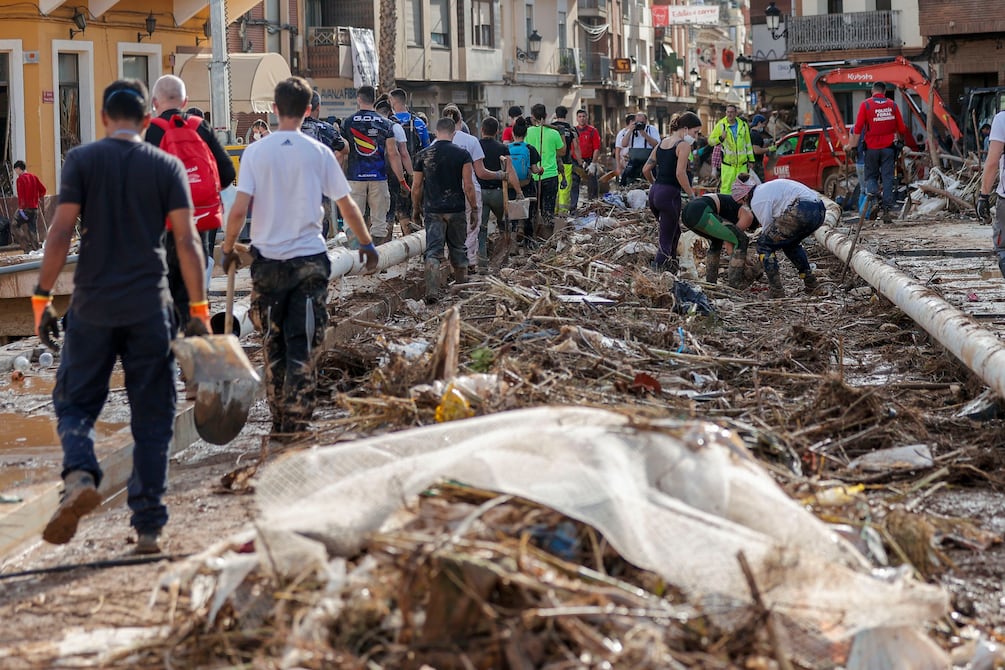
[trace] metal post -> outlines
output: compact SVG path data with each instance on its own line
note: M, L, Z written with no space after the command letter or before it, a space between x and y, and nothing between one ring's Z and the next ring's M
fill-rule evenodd
M225 0L210 0L210 17L212 41L212 57L210 65L210 85L211 118L214 130L223 145L233 144L231 128L230 81L229 59L227 51L227 22Z

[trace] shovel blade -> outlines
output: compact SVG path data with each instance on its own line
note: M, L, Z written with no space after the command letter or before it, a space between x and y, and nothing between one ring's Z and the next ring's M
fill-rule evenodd
M250 380L199 384L194 407L194 421L197 432L203 440L216 445L224 445L236 438L246 423L249 411L257 391L257 382Z
M178 338L173 341L172 348L186 380L196 384L212 384L242 380L258 382L260 378L245 354L236 336L232 335L207 335L203 336Z

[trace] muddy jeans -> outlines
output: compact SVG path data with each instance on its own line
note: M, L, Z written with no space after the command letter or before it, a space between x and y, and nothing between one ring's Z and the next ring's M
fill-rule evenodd
M63 448L63 478L72 470L83 470L92 474L99 486L103 475L94 450L94 425L109 393L109 381L116 358L121 358L131 416L131 429L134 442L132 472L128 482L128 504L132 512L131 525L139 532L157 532L167 523L168 513L162 499L166 489L169 447L173 434L176 394L174 379L174 360L170 345L176 328L170 306L150 317L126 326L108 326L84 321L71 306L65 318L65 334L53 396L58 432Z
M865 183L867 194L879 197L880 181L882 181L882 207L887 210L892 210L895 206L894 184L896 153L893 146L881 149L867 149L865 156Z
M503 205L503 190L499 189L482 189L482 208L478 238L478 263L485 266L488 261L487 249L488 233L488 225L490 214L495 214L497 230L502 233L504 216Z
M41 245L38 237L37 228L38 208L26 208L18 211L23 212L27 218L22 219L16 211L11 224L11 233L13 241L16 244L26 253L40 249Z
M757 241L757 250L766 271L779 268L779 264L774 252L780 249L793 264L801 275L811 274L811 267L806 253L800 242L812 234L823 224L826 210L821 200L797 200L763 230Z
M997 204L995 210L995 215L992 222L992 240L994 252L999 260L1005 259L1005 198L999 195Z
M456 268L463 268L468 267L470 258L465 243L468 236L468 215L462 212L452 213L440 213L424 212L423 217L425 224L427 246L424 259L442 261L444 257L444 245L447 246L450 263Z
M264 332L266 390L273 421L273 432L288 433L304 430L314 411L317 380L316 361L320 354L328 317L326 302L330 262L326 253L284 260L266 259L252 246L253 261L251 271L254 293L252 308L256 311Z

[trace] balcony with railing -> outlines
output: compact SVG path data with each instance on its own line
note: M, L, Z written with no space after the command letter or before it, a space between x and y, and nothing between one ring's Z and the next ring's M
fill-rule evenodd
M571 75L575 76L577 74L578 66L576 55L576 50L572 48L559 48L557 54L558 65L557 70L560 75Z
M817 52L852 49L885 49L898 48L902 46L900 26L900 10L819 15L798 17L794 16L787 18L787 47L789 52Z
M583 81L589 83L600 83L607 79L611 79L611 63L610 58L606 53L592 52L587 52L583 54Z
M578 14L580 18L598 17L603 18L607 17L609 9L609 4L608 0L578 0L577 4Z
M351 79L353 75L353 68L351 48L351 39L348 27L317 27L308 27L307 44L306 48L308 71L312 77L326 78L345 77Z

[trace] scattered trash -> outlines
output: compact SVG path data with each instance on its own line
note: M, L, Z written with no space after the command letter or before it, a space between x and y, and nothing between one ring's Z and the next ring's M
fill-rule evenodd
M966 300L969 302L978 302L981 300L975 292L969 292L968 294L967 292Z
M674 305L674 311L679 314L691 314L710 315L715 313L715 309L701 289L686 282L680 280L676 280L673 285Z
M54 359L53 354L49 352L44 352L40 354L38 361L40 368L45 369L49 368L53 365Z
M868 472L892 472L904 470L915 470L933 467L934 463L930 447L924 444L917 444L880 450L865 454L853 460L848 464L850 469Z
M639 210L648 205L648 194L645 190L639 189L632 189L626 194L625 199L629 208L633 210Z
M1003 415L1001 400L991 389L985 389L978 397L968 403L956 414L957 418L967 418L976 421L989 421L998 418Z
M18 356L14 358L13 366L14 370L23 373L29 370L31 366L29 360L24 356Z
M23 497L16 495L12 495L0 494L0 504L15 504L23 502Z

